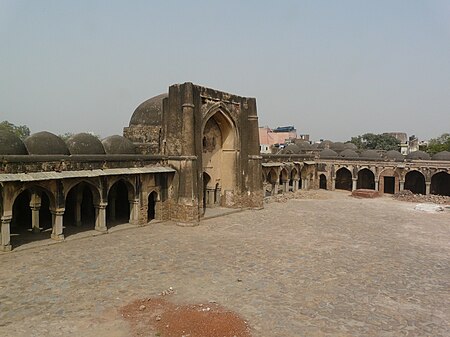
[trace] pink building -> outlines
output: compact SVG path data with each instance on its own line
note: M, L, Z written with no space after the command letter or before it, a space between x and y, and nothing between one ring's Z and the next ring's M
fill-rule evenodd
M259 129L260 149L261 153L271 153L270 148L275 144L285 144L286 141L296 139L297 137L296 129L292 125L287 127L279 127L276 129L272 129L268 127L260 127Z

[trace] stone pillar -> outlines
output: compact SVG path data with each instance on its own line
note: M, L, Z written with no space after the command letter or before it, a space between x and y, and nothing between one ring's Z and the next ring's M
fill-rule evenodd
M335 189L336 181L334 177L332 178L331 179L331 190L334 191Z
M294 179L293 182L293 190L294 192L298 190L299 184L299 179Z
M379 180L375 180L375 190L378 191L379 189Z
M95 205L95 230L99 231L100 232L105 232L107 231L106 220L106 209L107 203L101 203L97 205Z
M357 178L352 178L352 191L356 190L357 188Z
M282 186L283 184L282 189L283 193L285 193L289 192L289 179L288 179L284 181L282 181Z
M400 180L399 183L399 190L402 191L404 190L404 185L405 181L404 180Z
M130 216L129 223L132 224L138 224L139 222L139 199L134 199L129 201L130 207Z
M308 179L304 178L302 180L302 190L307 190L307 180Z
M10 224L12 217L13 216L2 216L1 219L0 243L1 244L0 249L0 251L11 251L10 236Z
M41 197L36 193L32 193L30 203L29 205L31 210L32 218L32 231L35 232L40 232L39 213L41 205Z
M279 183L277 182L273 185L272 194L273 195L277 195L278 193L279 187Z
M429 195L430 193L431 182L425 182L426 186L426 192L425 190L426 195Z
M51 238L55 240L64 240L63 229L63 217L65 209L62 208L54 210L51 210L52 218L52 231Z

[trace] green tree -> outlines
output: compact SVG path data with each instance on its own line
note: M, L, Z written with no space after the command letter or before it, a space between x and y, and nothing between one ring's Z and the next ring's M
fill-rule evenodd
M19 138L24 139L30 135L30 129L25 125L21 125L17 126L7 121L4 121L0 123L0 130L8 131L13 133L19 137Z
M65 141L65 142L73 135L75 134L71 132L67 132L63 134L59 134L58 137Z
M366 133L366 134L361 135L351 138L350 142L356 145L360 149L366 149L387 150L385 151L392 150L398 150L399 148L400 141L391 135L381 134Z
M431 155L433 155L439 152L444 151L450 151L450 135L449 133L445 133L440 136L436 138L431 139L428 144L426 151L427 152Z

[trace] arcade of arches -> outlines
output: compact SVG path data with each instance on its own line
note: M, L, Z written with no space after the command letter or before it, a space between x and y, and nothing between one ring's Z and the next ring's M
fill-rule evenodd
M403 190L408 190L417 194L436 194L450 197L450 167L447 171L431 170L424 171L413 167L405 169L403 164L400 168L390 167L385 167L383 161L378 164L371 162L371 168L363 166L359 168L352 163L344 166L340 162L338 167L332 160L325 163L318 163L314 166L291 162L277 162L273 160L273 156L267 156L272 160L263 162L263 184L267 195L273 195L301 189L310 189L310 188L352 191L356 189L371 189L387 194L393 194ZM320 167L320 173L316 170Z

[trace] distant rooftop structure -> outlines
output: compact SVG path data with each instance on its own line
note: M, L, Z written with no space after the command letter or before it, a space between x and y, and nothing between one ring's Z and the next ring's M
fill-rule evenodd
M292 132L296 132L296 130L294 126L283 126L281 127L277 127L277 128L272 130L272 132L278 133L282 132L286 132L290 133Z

